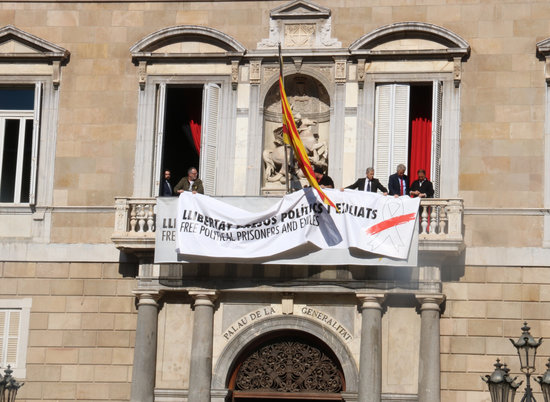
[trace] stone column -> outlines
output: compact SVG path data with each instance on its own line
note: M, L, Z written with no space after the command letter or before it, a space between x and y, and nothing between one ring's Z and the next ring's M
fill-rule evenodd
M415 295L420 304L421 325L419 359L418 402L440 402L440 305L444 300L444 295L440 294Z
M138 311L135 345L131 392L131 402L154 402L154 397L155 378L156 366L157 338L158 308L159 306L157 302L158 298L157 294L144 293L138 295L139 300L137 305Z
M381 402L382 374L382 353L381 330L382 304L385 298L384 294L358 294L357 296L362 303L361 307L362 323L361 333L359 383L358 398L359 402Z
M210 402L211 392L212 368L213 338L213 327L214 301L216 297L216 292L212 291L189 291L189 295L195 299L194 308L194 315L190 369L189 387L188 402Z

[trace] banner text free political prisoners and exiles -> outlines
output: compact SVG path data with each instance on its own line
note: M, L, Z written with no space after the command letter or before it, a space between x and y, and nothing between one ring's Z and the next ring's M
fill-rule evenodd
M157 217L157 239L156 262L177 262L165 257L162 248L158 251L158 243L174 243L179 261L205 261L205 258L258 262L269 260L278 260L324 250L347 250L353 254L373 254L371 258L380 257L402 260L410 259L411 244L416 247L414 243L416 223L419 207L419 199L387 197L369 192L328 190L339 211L322 203L315 192L309 188L285 196L277 200L266 200L262 203L260 197L251 197L246 209L234 206L235 201L243 201L246 197L230 197L219 199L198 194L183 193L177 201L177 213L175 217L166 211L168 204L173 206L176 200L159 198ZM262 209L260 205L270 201L270 207ZM254 200L259 201L259 205L254 206ZM167 225L171 231L165 230Z

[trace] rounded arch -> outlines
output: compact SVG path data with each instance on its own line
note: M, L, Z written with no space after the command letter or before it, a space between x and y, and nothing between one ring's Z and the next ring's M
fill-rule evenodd
M150 34L133 45L130 50L133 55L140 53L149 52L172 43L195 40L196 41L208 43L219 47L228 52L245 54L246 48L234 38L216 29L202 26L188 25L182 25L165 28Z
M285 74L285 90L290 104L298 108L293 109L293 113L299 112L304 117L312 118L318 122L325 122L330 120L330 95L324 85L316 78L306 74L298 73ZM264 118L273 121L280 122L282 115L281 104L278 81L278 79L268 90L263 98L263 104ZM307 107L300 109L298 103L303 103L307 100ZM296 101L296 106L293 101Z
M450 49L461 52L465 55L468 53L470 48L468 43L458 35L447 29L433 24L420 22L399 22L380 27L358 39L350 45L349 50L352 52L362 50L369 50L381 44L394 40L405 38L420 38L432 41L440 44Z
M324 327L320 324L305 317L287 316L280 316L272 318L266 319L250 326L235 336L223 350L216 364L212 380L212 389L226 389L235 364L244 350L245 350L258 338L271 333L289 330L303 332L312 335L322 341L331 351L339 362L343 373L346 385L346 392L357 392L358 388L358 371L353 356L345 344L331 331Z
M315 79L322 85L323 85L327 92L329 97L329 101L331 105L333 104L332 100L332 96L334 88L334 84L324 75L314 68L304 65L303 64L299 70L292 64L287 64L285 68L285 77L292 75L297 75L308 76ZM279 78L279 74L275 74L267 79L265 83L262 87L260 93L260 97L263 106L265 98L274 85L278 82Z

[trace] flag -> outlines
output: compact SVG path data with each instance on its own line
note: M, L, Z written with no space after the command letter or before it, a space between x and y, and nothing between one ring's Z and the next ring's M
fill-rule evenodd
M291 145L298 162L300 168L307 179L311 187L315 188L323 202L328 205L338 210L334 203L327 197L320 187L314 175L314 172L305 149L298 132L295 122L286 94L284 87L283 72L283 62L280 44L279 45L279 59L280 69L279 82L283 119L283 139L285 143Z

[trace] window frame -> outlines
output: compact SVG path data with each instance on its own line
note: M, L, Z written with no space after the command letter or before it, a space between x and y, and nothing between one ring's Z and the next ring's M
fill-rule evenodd
M36 205L36 187L38 152L38 145L40 138L40 127L43 83L39 81L34 83L34 104L32 110L6 110L0 109L0 121L5 122L5 120L18 120L25 123L28 120L32 120L33 124L32 130L31 149L29 194L29 202L21 202L21 178L24 167L21 153L25 151L20 148L22 140L21 137L22 133L24 142L24 128L20 122L18 145L18 153L16 165L14 200L13 202L0 202L0 205ZM2 185L1 181L3 166L2 168L3 156L3 148L5 137L0 136L0 190ZM5 86L9 88L25 87L27 85L21 84ZM0 135L4 132L5 124L0 125Z
M17 349L16 356L16 364L10 366L13 371L13 376L17 378L26 378L26 363L28 343L30 328L30 313L32 305L32 298L23 298L21 299L0 299L0 311L4 310L13 311L20 311L19 328ZM3 365L4 361L0 361L0 367L5 368ZM4 334L0 333L0 338L4 338Z
M199 169L203 170L204 166L215 167L215 173L209 172L208 177L215 177L215 184L205 184L205 191L211 195L217 195L225 193L231 188L233 168L231 162L233 155L234 127L229 127L227 131L221 132L222 122L228 121L229 112L234 102L231 86L230 77L221 75L189 76L183 76L152 75L147 77L147 82L139 94L138 117L138 129L136 145L134 184L134 197L154 197L158 196L162 166L162 147L164 132L164 113L160 111L160 107L166 107L165 99L160 99L166 92L166 87L173 86L200 85L204 87L213 84L219 87L219 106L213 146L209 156L216 154L214 163L204 161L201 157ZM204 96L202 108L204 121L206 108ZM206 141L201 142L201 155L206 148ZM204 178L207 172L199 171L199 177ZM217 153L215 149L225 149L229 151Z
M459 162L460 118L460 88L455 85L453 74L449 72L400 73L390 72L384 73L379 72L366 75L364 84L362 109L360 113L364 114L366 122L360 130L364 130L358 137L358 155L365 155L365 158L357 158L356 167L356 177L362 177L366 167L373 166L375 145L376 138L374 125L376 112L376 86L382 84L408 84L432 82L441 82L441 98L440 140L439 144L440 150L440 156L439 177L444 179L439 181L439 196L446 198L456 198L458 194Z

